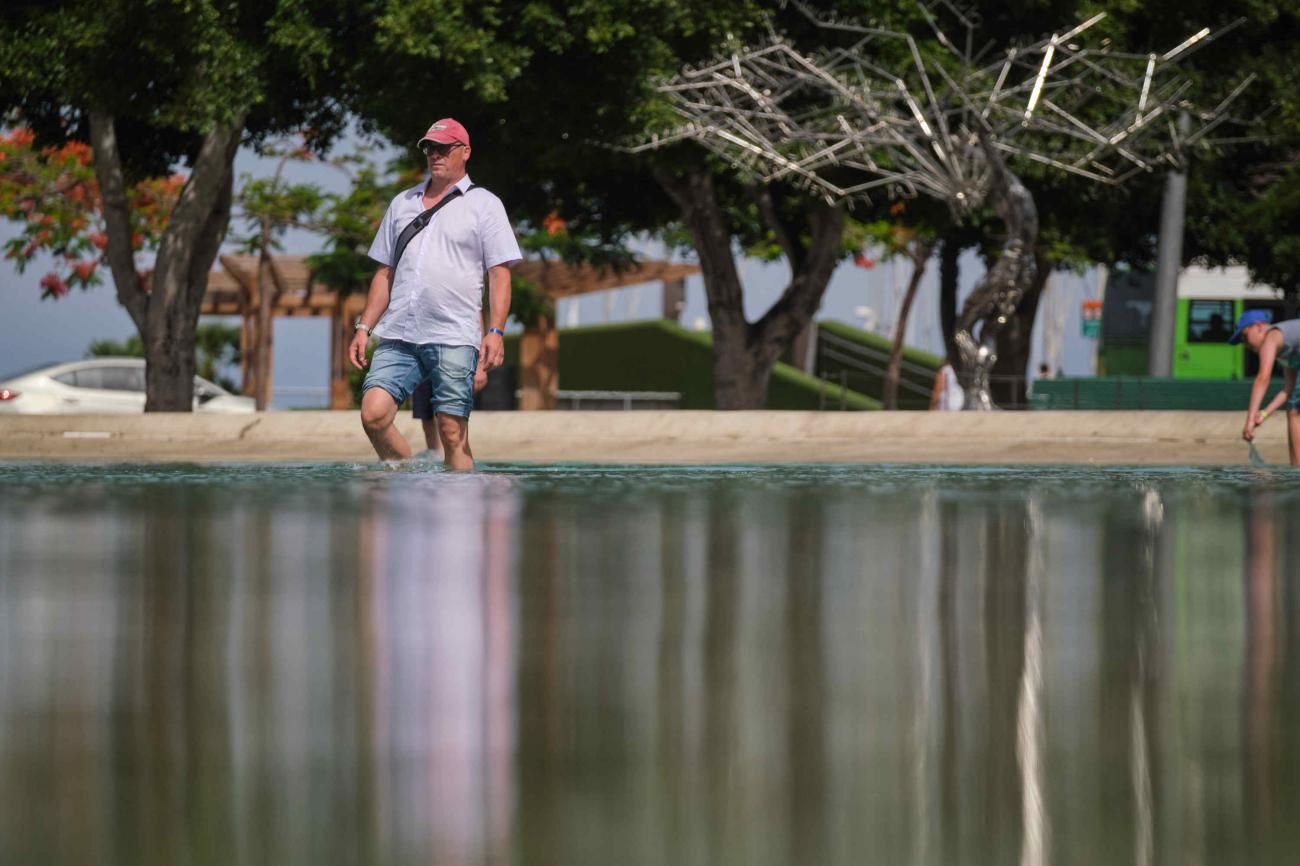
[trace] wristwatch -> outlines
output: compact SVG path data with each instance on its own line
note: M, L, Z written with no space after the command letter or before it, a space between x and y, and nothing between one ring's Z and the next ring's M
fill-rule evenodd
M372 333L372 329L371 326L365 324L359 316L354 322L354 331L362 330L366 331L368 335Z
M494 327L489 327L487 330L488 333L492 333L497 334L503 337L505 336L505 332L501 329Z

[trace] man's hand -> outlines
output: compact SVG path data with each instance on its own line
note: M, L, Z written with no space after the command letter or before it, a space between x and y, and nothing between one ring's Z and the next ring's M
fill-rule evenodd
M490 332L484 335L481 345L480 356L482 369L488 371L500 367L504 361L504 341L500 334Z
M368 363L366 356L370 336L368 332L362 329L357 329L348 349L348 359L356 369L364 369Z

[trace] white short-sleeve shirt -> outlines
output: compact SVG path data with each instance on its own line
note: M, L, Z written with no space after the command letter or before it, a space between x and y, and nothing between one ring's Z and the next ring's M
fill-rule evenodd
M523 258L501 200L486 189L473 187L468 175L456 183L462 194L441 208L406 247L393 278L388 308L374 329L375 336L417 343L479 346L482 337L481 308L486 270L497 265L512 265ZM367 255L382 265L391 265L401 231L425 210L422 199L426 182L399 193L391 202Z

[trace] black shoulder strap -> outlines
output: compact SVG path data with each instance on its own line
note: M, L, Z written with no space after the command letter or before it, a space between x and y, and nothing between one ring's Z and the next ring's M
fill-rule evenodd
M391 268L395 271L405 249L412 239L422 230L426 227L438 210L456 198L463 194L459 187L455 187L434 205L430 208L424 211L403 229L396 242L394 259ZM466 191L476 188L472 183Z

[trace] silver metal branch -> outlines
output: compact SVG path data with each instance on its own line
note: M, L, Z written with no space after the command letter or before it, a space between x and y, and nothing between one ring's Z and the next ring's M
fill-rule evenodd
M1187 102L1191 84L1177 72L1177 63L1225 31L1202 30L1160 55L1117 52L1106 38L1087 45L1105 13L1031 44L1009 48L996 63L972 52L977 18L942 0L922 9L935 42L918 43L910 34L819 17L797 0L786 1L840 43L806 53L776 32L756 47L732 44L710 64L684 70L660 87L683 122L675 129L629 148L635 152L685 140L695 140L739 169L766 182L789 181L833 201L866 198L880 189L907 196L925 195L948 203L959 218L990 202L1008 229L1002 256L966 302L959 327L960 369L971 407L991 407L987 381L995 356L996 336L1032 279L1037 220L1032 197L1003 159L1032 161L1105 184L1118 184L1137 173L1180 163L1184 149L1207 138L1227 117L1228 108L1250 82L1246 79L1215 107L1197 111ZM1171 119L1188 111L1191 130L1180 138ZM944 34L940 19L952 20L962 32L956 40Z

